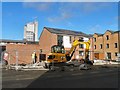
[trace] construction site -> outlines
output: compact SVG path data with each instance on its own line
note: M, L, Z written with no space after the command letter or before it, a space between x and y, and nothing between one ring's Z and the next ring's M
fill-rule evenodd
M117 88L119 83L119 70L120 58L119 54L114 56L113 55L113 54L108 53L104 53L103 48L102 49L97 51L97 46L95 49L94 46L98 45L94 39L97 38L96 33L94 38L89 35L85 34L81 32L74 32L70 30L56 29L45 27L44 27L43 31L40 36L39 42L16 41L12 41L4 40L1 42L6 44L1 44L1 58L0 67L2 74L2 81L1 81L3 90L5 88L77 88L75 87L82 88L95 88L93 87L100 88ZM119 48L117 43L117 47L115 47L114 51L110 52L113 53L119 52ZM110 31L106 31L105 35L109 33L111 33ZM102 78L106 79L105 83ZM90 82L86 79L90 78ZM92 42L94 41L95 43Z

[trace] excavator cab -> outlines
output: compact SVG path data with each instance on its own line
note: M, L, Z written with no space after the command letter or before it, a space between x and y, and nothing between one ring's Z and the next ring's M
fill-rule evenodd
M55 45L51 47L51 53L60 53L65 54L65 51L64 46L56 45Z

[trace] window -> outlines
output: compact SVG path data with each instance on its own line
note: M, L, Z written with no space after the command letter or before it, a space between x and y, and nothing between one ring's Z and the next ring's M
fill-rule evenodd
M82 56L83 56L84 51L83 53L83 51L79 51L79 55Z
M83 42L84 40L82 36L81 38L80 36L79 41Z
M115 43L115 48L117 48L117 43Z
M106 36L106 40L109 40L109 36L107 34Z
M63 36L62 35L58 35L57 37L57 41L58 45L62 45L63 43Z
M94 42L96 42L96 38L94 38Z
M48 59L54 59L55 57L55 55L52 55L48 56Z
M115 54L116 57L118 55L116 51Z
M83 48L82 49L85 47L83 46L85 45L81 44L80 43L79 48Z
M72 37L70 35L70 43L72 43Z
M94 49L96 49L96 45L94 45Z
M109 44L106 44L106 48L109 48Z
M102 44L100 44L100 49L102 49Z

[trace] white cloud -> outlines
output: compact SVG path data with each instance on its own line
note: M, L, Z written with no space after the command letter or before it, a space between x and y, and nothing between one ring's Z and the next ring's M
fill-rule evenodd
M51 3L46 2L46 3L39 2L41 3L33 2L24 2L23 5L23 7L28 8L33 8L37 10L44 11L48 9L49 9L49 8L51 4Z
M53 17L49 17L46 19L50 22L60 22L69 18L72 16L70 13L66 12L60 12L60 15L58 16Z

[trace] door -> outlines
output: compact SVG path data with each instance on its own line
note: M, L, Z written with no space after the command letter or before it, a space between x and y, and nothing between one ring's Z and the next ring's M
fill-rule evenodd
M107 59L111 59L111 53L107 53Z

